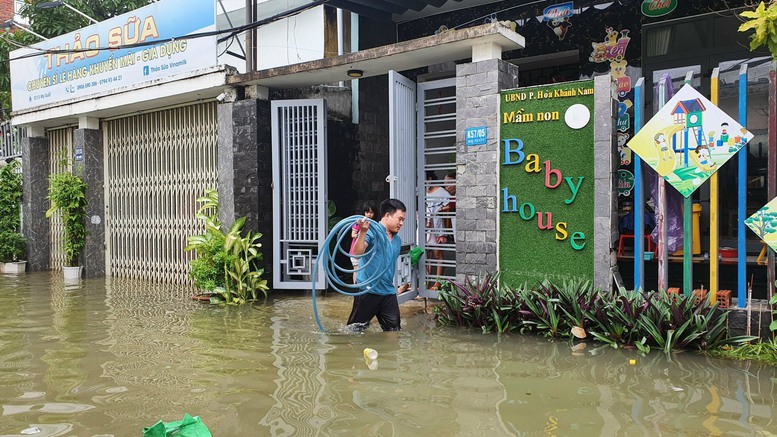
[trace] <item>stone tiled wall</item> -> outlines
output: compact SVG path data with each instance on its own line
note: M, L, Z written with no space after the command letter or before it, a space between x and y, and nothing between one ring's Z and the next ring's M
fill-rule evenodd
M74 134L74 149L82 148L83 161L73 161L82 167L84 181L87 185L86 197L88 203L86 225L86 242L81 261L84 267L84 277L101 277L105 275L106 254L105 249L105 231L104 212L105 208L104 195L104 169L103 138L102 131L93 129L75 129Z
M262 233L262 237L259 241L262 245L264 276L269 281L272 277L272 158L270 122L270 102L266 100L247 99L230 103L225 103L218 106L218 184L220 207L219 218L227 227L240 217L246 217L245 230Z
M245 229L255 231L258 225L258 208L259 202L257 185L258 169L258 152L257 148L259 129L257 124L258 108L257 99L231 102L218 105L218 183L220 207L219 218L227 229L238 217L246 217Z
M595 190L594 207L594 275L593 281L594 287L601 289L610 289L613 282L612 278L613 270L617 268L617 259L615 249L615 242L618 238L618 230L616 180L616 174L620 161L615 147L616 141L616 125L614 117L617 112L617 103L610 76L604 75L594 78L594 151L596 158L594 162L594 186Z
M458 65L456 70L457 116L456 128L457 168L457 207L456 214L457 226L456 247L457 279L461 281L465 276L497 271L497 216L499 125L499 94L501 90L518 87L518 67L498 59L478 62ZM465 145L464 131L467 127L486 126L488 130L487 145L469 147Z
M22 171L25 176L23 182L23 227L24 235L27 241L27 267L29 271L41 271L49 269L50 251L50 233L49 222L45 215L48 205L47 197L49 168L49 143L45 137L27 137L22 139Z
M327 113L329 119L344 120L350 120L352 108L351 90L350 86L320 85L305 88L283 89L278 90L274 89L269 92L270 100L307 99L326 99Z
M257 122L258 130L256 140L257 162L257 217L256 230L264 235L259 240L262 245L263 260L265 272L263 276L271 287L272 277L273 255L272 251L273 225L272 180L272 163L271 124L271 111L270 100L257 100Z
M235 103L222 103L217 106L217 154L218 158L217 162L218 182L219 208L219 219L222 223L230 224L235 220L234 207L234 150L237 146L234 144L240 140L235 139L236 134L233 129L234 125L234 109ZM244 107L243 110L251 110Z
M518 87L518 68L501 60L494 59L480 62L458 65L456 75L457 97L457 227L456 246L457 278L462 281L465 275L476 275L497 270L498 224L498 205L499 119L494 115L499 113L499 91ZM594 222L594 286L610 289L612 273L616 260L613 251L617 228L615 182L618 161L614 150L615 124L613 118L616 101L613 97L609 75L595 78L594 143L596 159L594 163L595 191ZM466 127L485 126L489 129L487 144L468 148L463 135Z
M769 307L766 301L753 300L750 312L750 330L749 335L758 336L765 341L771 339L771 331L768 329L771 322L771 316ZM728 318L729 336L740 336L748 334L748 320L747 316L748 310L734 306L734 301L731 307Z

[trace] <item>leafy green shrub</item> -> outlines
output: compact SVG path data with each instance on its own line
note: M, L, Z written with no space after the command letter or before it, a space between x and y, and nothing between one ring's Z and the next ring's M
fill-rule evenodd
M21 216L22 184L22 176L19 170L19 161L13 160L0 170L0 262L8 262L17 261L23 258L26 251L26 242L24 237L18 233Z
M205 240L197 248L197 253L198 257L190 262L191 269L190 276L194 281L195 285L200 288L207 291L212 291L218 287L224 287L225 283L224 269L229 257L224 248L224 239L223 235L216 233L205 234Z
M777 329L777 321L774 316L777 316L777 308L774 307L777 306L777 294L773 294L768 301L771 308L772 314L772 321L770 324L769 328L773 335ZM774 284L777 289L777 280L775 280Z
M19 230L22 195L22 176L19 170L19 161L14 160L9 163L0 169L0 231L15 231Z
M517 312L520 308L520 302L516 297L515 290L499 284L499 274L489 274L478 278L467 277L465 284L450 282L444 283L438 297L444 306L435 307L436 319L440 324L480 328L484 333L495 332L500 333L509 332L519 328L521 323Z
M727 338L726 322L728 313L703 300L697 304L694 296L671 296L657 292L596 291L589 282L565 281L559 286L545 281L533 287L524 286L514 289L505 284L499 284L498 275L487 275L474 280L468 278L465 284L451 283L443 287L439 295L442 304L435 308L436 318L439 324L480 328L484 332L530 332L554 338L591 337L614 347L633 346L643 351L655 347L667 352L676 349L710 349L728 343L749 341L750 337Z
M13 262L23 259L26 251L26 242L24 237L19 233L11 231L0 231L0 262Z
M64 233L63 248L66 258L67 266L74 267L78 265L80 255L86 244L86 226L87 206L86 193L87 185L81 177L70 171L54 174L49 176L49 198L51 202L51 207L46 213L47 218L52 217L55 212L59 211L63 220Z
M197 287L211 292L211 303L239 304L258 299L261 292L265 298L267 295L267 281L261 278L264 272L259 265L263 255L259 250L262 245L258 241L262 234L247 232L244 237L241 232L245 224L245 218L237 219L226 234L221 229L222 225L218 218L219 201L217 190L206 190L205 195L196 201L201 204L196 217L204 221L206 230L205 234L190 236L185 251L196 251L197 258L190 263L192 269L189 274Z

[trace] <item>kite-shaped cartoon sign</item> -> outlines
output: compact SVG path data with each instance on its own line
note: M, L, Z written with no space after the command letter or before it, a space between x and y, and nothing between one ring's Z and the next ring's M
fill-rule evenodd
M777 252L777 196L759 210L745 220L745 224L754 232L773 250Z
M627 144L630 149L655 170L685 197L690 196L694 191L748 142L753 135L703 96L690 85L685 85L674 96Z

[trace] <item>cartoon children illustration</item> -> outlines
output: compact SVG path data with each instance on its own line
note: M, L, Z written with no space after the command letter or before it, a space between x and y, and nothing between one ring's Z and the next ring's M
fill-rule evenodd
M727 145L729 139L729 135L727 131L728 127L728 124L729 123L725 122L721 124L721 131L720 138L718 144L719 146L726 145Z
M696 147L696 152L698 157L699 163L703 166L711 168L715 167L716 163L711 160L710 154L708 146L704 145L700 145ZM702 173L702 168L697 167L695 171L697 173Z
M669 150L669 146L665 134L660 132L655 135L654 140L656 147L660 152L660 159L664 161L671 158Z
M740 135L738 135L734 138L735 142L743 146L747 143L748 140L744 139L748 136L749 132L746 128L742 127L741 129L740 127Z

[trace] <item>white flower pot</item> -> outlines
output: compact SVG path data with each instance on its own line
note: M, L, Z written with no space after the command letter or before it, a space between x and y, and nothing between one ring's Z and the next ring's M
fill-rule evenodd
M81 277L81 268L82 267L79 266L75 267L63 267L63 271L64 279L69 280L80 279Z
M18 261L16 262L12 262L2 263L2 273L7 274L21 274L25 273L26 269L26 261Z

